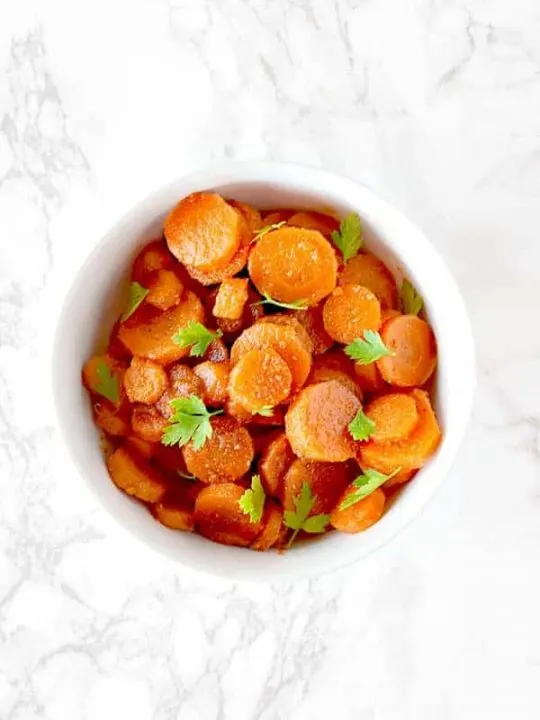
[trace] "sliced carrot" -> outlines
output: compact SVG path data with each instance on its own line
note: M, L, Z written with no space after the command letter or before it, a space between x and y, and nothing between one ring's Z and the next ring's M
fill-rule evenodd
M307 331L293 314L277 313L263 317L258 321L261 323L269 323L277 325L284 325L292 328L295 332L302 344L304 348L309 354L313 354L313 344Z
M370 440L366 443L359 444L359 461L362 467L370 467L385 473L390 473L399 467L403 470L417 469L422 467L436 450L440 441L441 433L427 393L421 390L412 390L411 395L416 402L419 418L418 423L412 432L404 439L393 442L379 443Z
M180 493L173 491L168 491L153 507L153 514L160 523L171 529L186 531L190 532L194 530L194 515L193 510Z
M191 395L202 396L203 388L202 382L190 367L181 363L177 363L170 368L169 373L169 379L171 387L175 397L187 397Z
M381 486L385 489L393 488L404 484L412 479L416 473L416 470L402 470L395 475L391 477Z
M294 311L294 318L303 326L311 340L314 355L319 355L327 352L333 346L334 341L325 330L322 315L322 305L317 305L304 311Z
M362 391L359 385L356 381L352 372L352 363L342 352L336 358L334 353L330 353L315 357L309 380L310 384L331 380L335 380L341 383L362 400Z
M419 422L419 417L416 400L412 395L393 393L383 395L375 399L364 408L364 412L375 424L375 430L371 436L371 440L378 443L401 440L409 436Z
M240 405L253 414L257 413L261 408L273 407L284 401L289 395L291 390L292 374L287 364L279 353L271 349L262 350L253 349L242 355L231 371L229 385L229 393Z
M386 321L381 330L381 337L385 345L394 353L377 361L377 366L384 380L393 385L400 387L409 387L420 386L427 382L435 370L437 355L437 350L434 334L427 322L414 315L401 315Z
M189 348L182 348L173 341L173 336L180 328L184 327L191 321L203 322L204 318L204 310L199 298L193 293L188 291L180 304L164 312L160 313L154 310L141 321L137 310L121 327L119 333L120 339L133 354L156 361L162 364L168 364L189 355Z
M390 308L386 308L381 310L381 327L386 321L399 316L402 314L398 310Z
M195 366L193 370L194 374L202 381L203 389L203 399L206 405L215 407L223 405L228 396L229 370L229 362L219 362L205 361Z
M254 456L253 444L248 431L232 418L219 416L212 418L211 423L213 432L211 437L200 450L196 450L190 441L183 449L184 457L188 471L204 483L216 483L231 482L241 477L248 471Z
M292 392L294 392L304 384L309 374L311 363L311 357L303 345L294 329L288 326L271 323L258 323L246 329L234 343L231 349L231 364L234 366L244 354L253 349L268 350L275 350L285 360L292 374Z
M236 420L239 424L246 424L251 421L253 417L252 413L248 411L235 399L229 396L226 401L224 406L227 415L229 415Z
M256 233L262 226L262 221L260 212L254 207L248 204L235 200L228 200L227 203L240 212L247 224L252 234Z
M338 285L353 284L368 288L378 299L382 308L398 308L398 295L395 280L385 264L375 256L370 253L360 253L354 257L350 259L341 271L338 278Z
M132 354L121 341L118 336L118 333L122 323L118 320L113 327L109 337L109 341L106 353L111 359L125 363L129 363L131 359Z
M146 288L150 291L146 297L146 302L161 310L166 310L179 304L181 300L184 288L183 284L175 272L165 269L160 269L151 274L146 281Z
M166 218L164 225L165 236L170 252L184 265L203 272L212 272L225 267L232 259L240 247L245 222L239 212L230 206L225 200L215 193L197 192L180 201Z
M263 235L253 246L249 257L248 266L249 274L257 290L262 294L266 294L275 300L286 303L302 301L308 306L312 306L331 293L336 286L337 270L337 262L335 252L329 242L317 231L291 227L283 227Z
M263 450L259 461L258 468L263 486L267 494L276 497L282 497L282 485L285 474L295 457L285 433L279 431L273 437Z
M228 278L223 281L219 287L212 312L214 316L227 319L236 320L241 319L248 296L248 278Z
M221 338L217 338L211 342L204 356L204 359L213 362L224 362L229 360L229 352L227 347Z
M375 295L367 288L357 285L345 285L335 289L325 303L323 309L323 320L325 329L334 340L346 344L350 343L356 338L362 338L365 330L378 330L381 320L380 304Z
M162 366L150 360L138 357L134 357L124 375L124 387L128 398L130 402L137 402L149 404L153 404L160 398L167 388L168 384L168 378L166 373Z
M103 369L106 369L114 384L109 389L113 390L117 388L118 400L114 403L117 407L122 403L125 398L125 393L123 387L124 376L127 365L123 362L115 360L109 354L100 354L92 357L84 364L82 374L83 382L86 388L91 392L100 395L100 388L103 386L104 380L102 376Z
M388 387L388 386L383 379L375 363L365 365L358 363L354 363L354 370L357 382L364 394L370 394L384 392Z
M285 426L288 439L295 454L304 459L331 462L345 461L354 456L354 450L347 428L361 406L358 397L341 383L333 380L309 386L301 391L291 405L285 417Z
M227 545L248 546L256 540L263 530L263 522L252 523L249 516L241 510L239 502L245 490L239 485L232 483L224 483L217 485L210 485L202 489L196 499L194 516L196 528L200 534L209 539Z
M134 434L147 442L159 442L167 426L167 420L159 411L156 407L144 405L136 405L133 410L131 418L131 423Z
M129 413L126 406L118 407L101 398L99 401L95 402L93 408L95 421L99 428L108 435L113 436L126 436L130 434L131 428Z
M316 230L325 236L330 236L332 232L339 230L339 221L329 215L317 212L310 211L308 212L298 212L291 216L287 221L288 225L295 226L307 229Z
M130 452L127 448L120 447L107 459L107 466L111 477L116 486L126 493L148 503L158 503L165 493L167 488L166 478L141 458Z
M249 252L249 245L247 244L241 246L228 264L222 268L211 271L201 271L200 269L187 265L186 268L190 276L199 283L204 286L209 286L217 284L225 280L238 274L247 264ZM247 227L244 225L245 232L244 237L250 237Z
M169 251L166 244L161 238L146 245L139 253L135 259L132 269L132 279L146 287L146 283L149 275L157 271L167 269L172 269L175 264L175 260Z
M295 510L294 499L300 494L304 481L308 484L316 499L311 514L330 513L334 507L337 501L354 477L353 467L352 463L333 463L305 461L297 459L290 466L284 477L283 486L283 502L285 510Z
M339 504L353 493L357 488L349 487L340 499L340 502L331 514L330 521L331 525L339 531L354 534L362 531L368 528L378 521L383 513L385 502L385 496L382 490L378 488L372 493L363 499L343 510L339 509Z
M147 460L151 459L155 454L159 444L146 441L136 436L128 436L125 442L127 448L131 451Z
M263 528L262 532L256 540L251 545L252 549L258 551L266 551L276 545L280 536L283 520L283 511L274 503L268 501L265 508L263 520Z

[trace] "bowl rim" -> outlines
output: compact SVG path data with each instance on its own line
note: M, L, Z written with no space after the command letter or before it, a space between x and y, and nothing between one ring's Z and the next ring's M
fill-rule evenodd
M121 529L153 550L174 560L177 564L208 575L225 577L230 580L242 580L272 582L306 579L329 573L360 561L386 545L409 525L440 488L452 465L467 428L472 410L476 381L475 351L472 330L463 298L453 277L438 253L422 230L395 207L372 190L352 179L329 171L296 163L271 161L239 162L220 162L179 176L135 202L81 260L64 297L56 321L51 357L53 403L56 420L64 446L81 478L97 498L100 505ZM161 198L172 194L176 186L189 184L193 188L210 188L234 183L266 185L274 181L288 187L292 191L302 190L316 198L327 187L346 204L369 207L371 211L357 210L362 217L385 218L413 237L418 249L427 254L431 268L435 267L452 307L456 330L461 342L460 352L461 370L459 388L461 405L459 426L453 427L451 438L444 437L438 455L444 450L444 459L439 462L439 476L416 495L408 512L394 513L394 522L384 525L384 532L376 532L378 523L368 530L374 540L358 544L357 550L342 555L336 550L331 561L312 563L306 560L288 565L254 572L250 562L246 568L241 562L231 567L229 563L225 567L202 565L186 553L181 555L172 546L149 539L142 528L127 524L108 505L74 448L68 420L61 406L62 381L60 341L73 299L77 296L86 269L109 242L137 217L142 217ZM316 540L308 544L314 550L320 545ZM225 549L245 554L244 548ZM431 463L419 472L425 474ZM407 260L399 255L399 260L405 264ZM331 537L323 539L327 544Z

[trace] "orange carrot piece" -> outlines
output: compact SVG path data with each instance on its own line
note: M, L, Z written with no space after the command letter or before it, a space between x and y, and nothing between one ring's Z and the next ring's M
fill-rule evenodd
M391 477L381 486L385 489L389 489L398 486L402 485L411 480L417 472L416 470L402 470L395 475Z
M313 348L313 354L320 355L327 352L333 345L334 341L325 330L322 315L322 306L318 305L303 311L294 311L294 317L304 328L310 338Z
M138 254L133 264L132 271L132 279L145 287L150 274L160 270L169 270L174 268L175 264L175 260L169 251L166 244L161 238L146 245Z
M126 406L118 407L101 398L93 406L95 422L102 431L107 435L120 437L129 435L131 431L131 427L129 415Z
M341 383L357 396L361 401L363 394L359 385L356 381L352 372L352 364L348 358L341 352L337 358L333 352L315 358L309 380L310 384L314 384L320 382L324 382L328 380L335 380Z
M248 296L248 280L245 278L226 278L219 287L212 312L214 316L227 319L236 320L241 319Z
M131 418L131 423L134 434L147 442L159 442L167 426L167 420L159 411L156 407L145 405L136 405L133 410Z
M371 440L378 443L401 440L409 436L419 422L419 416L416 401L412 395L392 393L377 398L370 402L364 409L366 416L375 423L375 430L371 436Z
M371 253L361 253L350 259L341 271L338 278L338 285L352 284L366 287L378 298L382 309L398 307L398 293L394 278L384 263Z
M254 207L248 204L235 200L228 200L227 203L240 212L247 224L252 234L255 234L262 226L262 221L260 212Z
M201 535L213 541L228 545L248 546L256 540L263 530L263 522L252 523L249 516L241 510L239 502L245 490L239 485L232 483L224 483L217 485L210 485L202 489L196 499L194 516L196 528Z
M328 238L333 231L339 230L340 223L333 217L322 213L311 211L302 211L296 213L289 218L287 222L288 225L295 226L307 229L316 230Z
M120 447L107 459L107 466L111 477L116 486L129 495L133 496L144 502L157 503L163 496L167 488L167 479L141 458L130 452L127 448Z
M173 493L166 493L162 499L153 506L153 514L158 521L165 526L171 529L190 532L194 530L194 515L193 510Z
M188 397L192 394L202 398L203 386L202 381L197 376L191 368L181 363L177 363L169 369L169 379L171 387L175 397Z
M254 456L253 444L249 432L231 417L213 417L211 423L213 432L211 437L200 450L196 450L190 441L183 449L184 457L188 471L204 483L210 484L215 483L232 482L243 476L248 471Z
M382 358L377 361L377 366L384 380L392 385L400 387L411 387L424 385L434 372L436 364L437 352L434 334L427 322L414 315L401 315L386 321L381 330L381 337L385 345L392 351L393 355Z
M145 301L160 310L166 310L179 304L181 300L184 288L183 284L175 272L165 269L160 269L151 274L146 281L146 287L149 291Z
M351 486L345 491L338 504L331 514L330 518L330 522L333 527L342 532L354 534L362 531L368 528L378 521L383 514L385 502L385 496L382 490L378 488L372 493L363 499L343 510L339 509L339 504L357 489Z
M276 497L282 497L282 485L285 474L295 458L285 433L279 431L270 441L263 450L259 461L258 468L262 483L266 493L271 496Z
M357 382L364 394L370 394L384 392L388 387L381 375L375 363L365 365L358 363L354 363L354 370Z
M217 338L211 342L204 356L205 360L213 362L224 362L229 360L229 352L227 347L221 338Z
M316 499L311 514L330 513L341 495L354 477L351 463L333 463L306 461L297 459L290 466L284 477L283 484L283 502L285 510L295 510L294 499L300 494L304 481L308 484Z
M270 349L266 350L253 349L247 352L238 360L230 374L229 393L236 401L252 414L256 414L262 408L273 407L284 401L290 394L292 378L291 372L285 360L275 351Z
M283 520L283 511L275 504L268 501L264 512L262 533L259 536L251 545L252 549L258 551L266 551L275 546L280 536Z
M399 316L402 314L398 310L390 308L386 308L381 310L381 327L386 321Z
M223 267L212 271L203 271L190 265L186 265L186 269L192 278L204 286L209 286L217 284L225 280L238 274L247 264L249 252L249 244L246 243L240 247L229 263ZM247 241L251 237L245 223L243 226L243 238Z
M124 375L124 387L128 398L130 402L137 402L149 404L153 404L160 398L167 388L168 384L168 378L166 373L162 366L150 360L138 357L134 357Z
M205 361L195 366L193 370L194 374L202 381L203 389L203 399L205 404L213 407L222 406L225 402L228 396L229 370L229 362L219 362Z
M335 289L325 303L323 309L323 320L325 329L334 340L346 344L350 343L356 338L362 338L365 330L378 330L381 320L380 304L374 294L368 289L358 285L345 285Z
M262 298L248 285L248 299L243 311L241 319L233 320L222 318L217 318L216 323L218 327L224 334L228 342L234 339L245 329L253 324L264 316L264 310L262 305L257 304ZM209 310L213 311L213 302Z
M261 323L270 323L276 325L282 325L287 326L293 329L301 342L305 350L311 355L313 352L313 344L307 331L293 314L277 313L263 317L258 321Z
M146 441L136 436L130 436L126 438L125 443L127 449L135 454L140 456L147 460L151 459L155 454L159 444Z

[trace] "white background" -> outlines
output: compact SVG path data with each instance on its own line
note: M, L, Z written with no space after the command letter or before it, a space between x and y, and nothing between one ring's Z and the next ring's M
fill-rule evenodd
M535 0L57 0L0 0L0 719L5 720L289 720L507 720L532 720L540 716L540 322L540 4ZM407 532L369 561L334 575L288 587L234 585L181 570L135 543L110 523L74 472L53 429L47 356L55 315L72 273L100 236L136 200L175 176L222 158L295 160L348 174L374 188L423 227L452 270L466 297L474 328L479 366L477 401L469 434L445 487Z

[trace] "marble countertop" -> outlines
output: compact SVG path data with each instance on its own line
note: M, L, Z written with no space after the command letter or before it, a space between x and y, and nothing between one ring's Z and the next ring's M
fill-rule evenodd
M21 0L0 6L0 717L4 720L257 720L338 718L345 720L528 720L540 717L540 334L538 321L540 276L540 6L537 0L181 0ZM127 538L100 509L71 467L54 428L46 357L55 316L71 275L98 238L136 200L175 176L220 159L293 159L347 174L374 188L422 225L456 276L468 303L477 345L479 376L473 423L445 487L410 528L374 557L337 574L288 586L233 584L181 570Z

